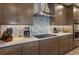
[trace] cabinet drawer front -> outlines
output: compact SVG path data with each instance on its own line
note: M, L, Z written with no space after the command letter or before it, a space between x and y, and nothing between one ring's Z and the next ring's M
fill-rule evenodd
M6 47L7 51L8 52L12 52L21 51L21 45L16 45L14 46Z
M51 41L50 39L44 39L46 40L42 40L41 39L40 44L44 44L45 43L49 44Z
M7 49L5 48L0 48L0 55L5 55L7 53Z
M21 46L19 45L15 45L17 46L11 46L3 48L0 49L0 54L6 55L9 54L16 53L17 51L21 52Z
M23 50L23 55L39 55L39 47L34 47L29 49Z
M19 50L18 52L8 53L5 55L22 55L22 54Z
M34 47L39 45L39 42L29 42L31 43L26 43L22 45L24 50L25 49L26 49Z

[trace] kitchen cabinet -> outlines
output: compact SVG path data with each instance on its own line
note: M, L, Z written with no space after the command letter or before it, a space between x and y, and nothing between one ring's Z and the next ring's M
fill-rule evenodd
M60 43L59 41L60 45L59 43L60 47L59 45L60 49L60 54L64 54L75 47L74 46L73 43L74 45L73 36L74 35L66 35L68 36L64 36L60 37Z
M29 42L31 43L26 43L22 45L23 49L22 52L23 50L22 54L25 55L39 55L39 42Z
M31 3L21 3L19 4L18 13L18 20L19 24L25 24L32 25L33 15L33 4Z
M60 37L60 43L59 41L60 45L60 54L66 54L64 53L68 52L69 48L68 45L69 47L68 41L69 39L64 36L62 37Z
M1 18L0 16L1 21L0 19L1 24L19 24L32 25L33 13L33 4L31 3L2 3L4 4L0 4L0 12Z
M50 47L51 55L58 55L59 53L59 38L55 37L57 38L52 38L51 41L51 46L50 44L51 49Z
M61 4L55 4L55 19L54 24L57 25L65 25L66 23L66 15L65 10L65 6L64 6Z
M53 9L51 10L50 11L52 15L53 13L54 17L52 18L50 18L50 25L73 25L73 18L74 20L73 11L73 5L69 5L69 6L61 4L50 4L52 5L50 9Z
M1 48L0 49L0 55L59 55L64 54L69 51L73 49L74 47L73 35L71 34L69 35L59 36L57 37L44 39L39 41L35 41L24 43L19 44L5 47Z
M0 24L2 24L3 16L3 4L0 4Z
M51 4L50 9L50 13L51 13L53 17L50 17L50 25L66 25L67 21L66 23L66 12L65 8L67 8L62 4Z
M0 48L0 55L21 55L21 46L19 45L13 45L15 46L3 47L5 48Z
M39 55L39 47L38 46L36 47L31 48L24 50L23 51L23 55Z
M3 6L4 4L3 9L4 13L3 14L3 19L2 24L18 24L17 18L18 14L17 11L18 13L18 4L14 3L4 3Z
M69 41L69 50L72 50L74 47L74 42L73 35L69 35L68 37Z
M66 6L65 11L66 9L66 24L69 25L73 25L74 20L73 9L73 5L69 5L71 6Z
M58 55L59 53L59 39L57 38L51 38L49 39L45 39L47 40L40 41L40 55Z
M73 11L74 19L74 23L79 23L79 8L77 6L73 6Z
M50 50L51 40L47 39L45 40L40 41L40 55L50 55L51 53L50 54L51 51Z

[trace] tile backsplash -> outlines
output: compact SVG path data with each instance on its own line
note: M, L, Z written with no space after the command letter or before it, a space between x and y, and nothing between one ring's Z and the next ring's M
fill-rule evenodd
M56 28L60 31L58 32L71 32L69 33L73 32L73 26L69 25L54 25L50 26L50 31L48 32L52 32L52 34L54 29L52 28Z
M40 34L44 34L48 33L49 28L48 30L49 26L50 17L49 19L49 17L41 16L37 16L33 18L33 25L31 27L31 33L32 35L36 35L37 34L38 35Z
M13 32L13 36L24 36L24 30L28 30L24 28L27 28L31 26L25 25L1 25L1 35L2 35L4 31L8 28L12 28Z

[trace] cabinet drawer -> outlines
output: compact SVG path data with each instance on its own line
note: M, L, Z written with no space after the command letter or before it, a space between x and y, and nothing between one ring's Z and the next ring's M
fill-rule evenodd
M5 55L7 53L7 49L5 48L0 48L0 55Z
M21 52L21 45L15 45L17 46L12 46L5 48L7 49L7 53L13 53L19 51Z
M23 55L39 55L39 47L34 47L32 48L28 48L30 49L23 50Z
M17 46L11 46L3 48L0 49L0 54L4 55L8 54L6 55L12 54L17 52L21 52L21 46L19 45L15 45Z
M46 40L42 40L41 39L40 44L44 44L45 43L49 44L51 41L50 39L44 39Z
M26 49L34 47L39 45L39 42L29 42L31 43L26 43L22 45L23 49Z

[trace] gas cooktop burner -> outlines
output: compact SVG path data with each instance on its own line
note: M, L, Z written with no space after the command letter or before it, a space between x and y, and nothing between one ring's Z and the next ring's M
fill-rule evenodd
M41 35L35 35L33 36L40 39L41 38L53 37L58 35L48 34L43 34Z

